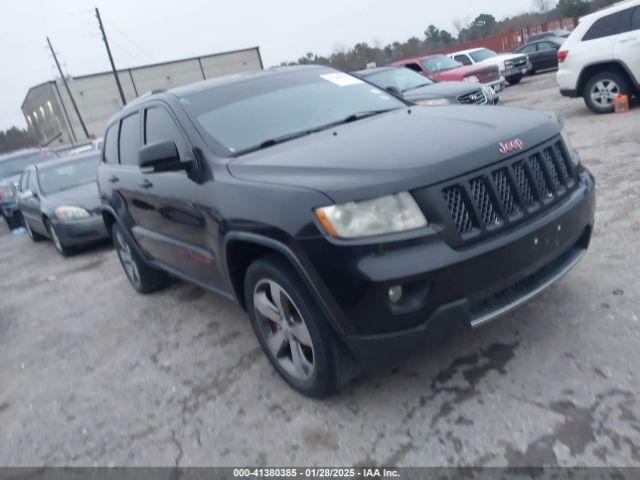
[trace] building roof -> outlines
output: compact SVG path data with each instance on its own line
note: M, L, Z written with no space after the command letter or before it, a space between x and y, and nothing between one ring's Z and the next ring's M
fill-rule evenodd
M206 58L221 56L245 52L256 50L257 52L261 66L263 66L259 48L259 46L255 46L247 48L221 52L211 54L195 56L148 64L125 68L117 69L117 73L120 74L126 72L138 70L160 66ZM21 105L22 108L33 89L34 90L48 84L54 84L58 79L42 82L29 88ZM95 77L105 75L113 75L112 70L76 76L71 77L76 80Z

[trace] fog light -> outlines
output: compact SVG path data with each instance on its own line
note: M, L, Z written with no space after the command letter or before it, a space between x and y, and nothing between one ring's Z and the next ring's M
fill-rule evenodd
M402 286L398 285L397 286L393 286L389 288L388 293L389 300L393 303L397 303L401 300L403 293L403 291Z

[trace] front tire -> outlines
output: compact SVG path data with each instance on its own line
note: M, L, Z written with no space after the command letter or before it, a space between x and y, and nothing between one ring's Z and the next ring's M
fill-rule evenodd
M73 250L68 247L64 246L55 229L49 220L45 219L44 223L47 231L55 247L59 254L65 257L71 254Z
M614 111L613 101L617 95L628 95L630 90L626 78L618 72L612 71L604 71L594 75L586 82L583 93L584 101L587 107L595 113L600 114L610 113Z
M117 223L114 223L112 230L112 237L114 246L123 269L128 280L135 290L142 294L146 294L154 292L166 286L169 282L169 277L167 273L152 267L148 265L138 253L134 246L129 242L122 229Z
M279 374L293 389L306 396L320 398L336 392L351 381L357 373L352 357L335 335L325 316L300 278L286 260L276 254L259 259L250 265L245 276L244 291L247 309L255 333L259 342L272 365Z
M514 75L506 78L506 80L510 85L514 85L519 84L523 77L522 73L517 75Z

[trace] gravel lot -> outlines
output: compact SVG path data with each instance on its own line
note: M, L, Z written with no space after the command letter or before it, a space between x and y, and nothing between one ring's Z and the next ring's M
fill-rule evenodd
M598 180L597 224L589 254L570 274L529 305L481 329L459 335L413 359L389 373L362 378L341 396L324 401L310 401L294 393L277 377L260 350L243 312L235 304L182 282L151 296L138 296L128 284L112 249L107 244L63 260L49 243L32 244L26 236L12 236L0 227L0 465L302 465L640 465L640 398L639 394L640 298L640 107L625 115L595 116L580 101L561 98L552 73L529 78L502 94L503 104L550 109L563 115L578 151Z

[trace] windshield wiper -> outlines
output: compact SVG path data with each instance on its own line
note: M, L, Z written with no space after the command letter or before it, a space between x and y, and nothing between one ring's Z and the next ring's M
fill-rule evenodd
M305 136L325 130L341 124L349 123L366 118L394 110L397 108L391 108L389 109L370 110L368 111L358 112L350 115L341 120L333 122L310 129L294 132L262 141L260 144L241 150L234 152L234 156L239 156L283 143Z
M337 122L330 126L338 125L344 123L349 123L366 118L391 111L398 109L396 108L386 108L388 109L383 109L364 111L355 113L348 116L341 121Z
M432 84L428 83L425 83L423 84L422 84L415 86L402 90L402 93L420 88L430 85Z

